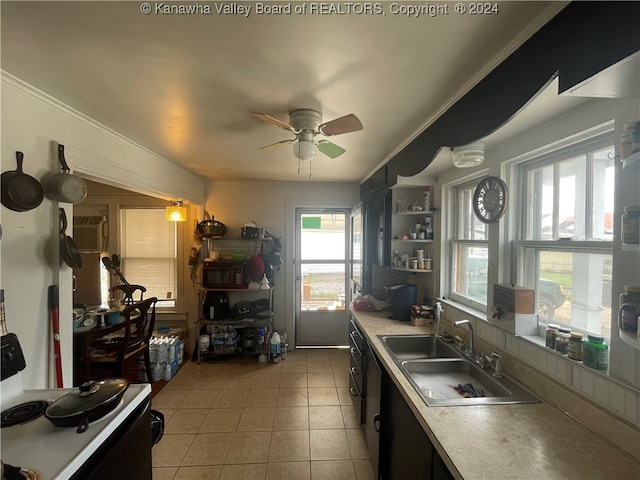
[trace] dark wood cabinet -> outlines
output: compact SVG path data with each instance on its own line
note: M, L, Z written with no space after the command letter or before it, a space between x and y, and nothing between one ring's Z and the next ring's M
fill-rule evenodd
M363 203L363 226L364 230L363 247L363 258L364 262L363 269L363 289L365 293L370 293L372 286L372 265L377 265L386 267L390 267L391 263L391 235L392 197L390 191L385 191L379 195Z
M365 418L365 436L372 465L374 472L374 478L379 478L379 459L380 437L381 407L382 377L382 370L375 353L367 346L366 355L366 370L367 388Z
M381 377L380 434L378 469L379 467L378 480L454 480L452 476L438 455L430 440L400 392L387 373L383 369Z
M381 440L380 479L391 480L431 479L433 448L430 441L402 396L398 389L389 377L385 376L382 385Z

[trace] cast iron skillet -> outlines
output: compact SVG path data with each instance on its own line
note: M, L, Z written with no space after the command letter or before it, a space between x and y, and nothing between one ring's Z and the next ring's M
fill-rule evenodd
M35 208L42 203L44 195L43 189L38 180L31 176L24 173L22 168L24 156L23 152L16 151L17 170L2 172L1 179L1 200L3 205L7 208L17 212L24 212Z
M60 254L64 262L70 267L77 270L82 269L83 263L78 247L72 237L66 235L67 223L67 218L64 208L59 208L60 220Z
M90 381L83 383L80 387L73 390L52 403L45 411L45 417L55 425L61 427L75 427L78 434L86 431L90 422L100 419L118 406L128 386L127 380L120 378L112 378L98 381Z

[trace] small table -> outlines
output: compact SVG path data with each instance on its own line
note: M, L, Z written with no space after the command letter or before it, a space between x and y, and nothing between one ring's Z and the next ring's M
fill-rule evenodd
M124 337L124 322L103 327L96 327L89 329L78 328L74 330L74 382L74 386L78 386L86 381L90 380L91 352L91 347L95 340L109 334L121 330Z

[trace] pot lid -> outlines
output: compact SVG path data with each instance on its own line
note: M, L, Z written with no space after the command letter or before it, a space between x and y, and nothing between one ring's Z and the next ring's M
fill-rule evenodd
M128 385L127 380L120 378L113 378L97 381L89 381L58 399L47 408L45 415L49 418L57 419L76 416L93 410L115 399L127 389Z

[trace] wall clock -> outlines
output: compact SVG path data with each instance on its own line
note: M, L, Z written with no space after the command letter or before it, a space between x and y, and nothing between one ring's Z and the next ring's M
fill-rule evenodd
M473 200L473 208L476 216L482 223L493 223L500 219L505 213L507 206L507 199L508 195L507 186L501 178L494 176L490 176L481 180L474 191Z

